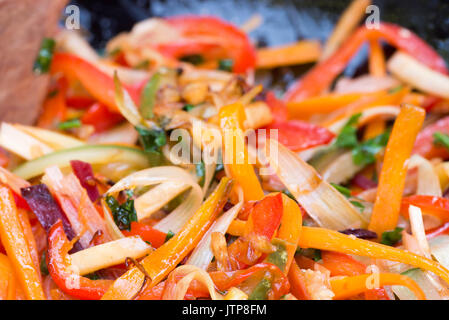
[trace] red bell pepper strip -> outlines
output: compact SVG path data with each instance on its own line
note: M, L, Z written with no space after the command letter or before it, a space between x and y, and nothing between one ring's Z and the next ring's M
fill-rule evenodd
M228 247L228 251L231 261L237 269L241 269L253 264L262 256L262 252L259 250L265 243L270 243L274 235L280 224L283 212L282 194L280 193L274 196L267 196L258 202L253 206L249 215L248 220L245 224L245 228L243 236L239 238ZM252 241L247 241L251 239Z
M264 271L268 271L272 276L271 285L272 283L270 298L274 299L278 299L289 291L290 286L287 278L283 272L276 266L270 263L262 262L243 270L239 270L230 272L217 271L209 273L214 283L218 290L224 291L237 286L255 274Z
M424 128L418 135L412 152L415 154L418 154L428 159L438 157L445 158L449 158L449 151L445 147L441 146L436 146L434 143L434 139L433 135L437 132L440 132L444 134L449 134L449 116L447 116Z
M80 182L82 186L86 191L91 201L94 202L99 198L100 194L98 190L97 185L91 164L89 163L78 160L70 160L70 164L74 173Z
M71 108L76 109L84 110L91 106L96 101L92 98L87 96L73 96L69 97L66 97L66 105Z
M118 111L115 101L114 81L112 77L105 73L89 62L77 56L66 53L54 53L50 71L52 75L60 72L70 79L74 79L80 81L83 86L94 98L107 106L111 111L116 112ZM136 103L139 101L139 94L133 87L124 85L125 88Z
M429 239L436 237L440 235L447 234L449 233L449 222L446 222L446 223L439 227L426 231L426 238Z
M449 222L449 199L444 198L435 196L425 195L412 195L414 196L403 197L401 205L401 212L403 216L408 217L408 210L410 205L416 206L422 209L423 213L435 216L444 222Z
M113 127L119 123L124 119L122 115L115 112L111 112L107 106L101 103L94 103L88 108L81 118L81 123L91 125L95 128L95 132L101 132L109 129Z
M175 42L163 43L159 44L156 49L164 55L177 59L187 55L200 54L206 58L223 59L227 58L233 60L233 72L242 73L255 68L256 62L256 52L247 35L236 27L216 17L204 16L174 16L164 20L179 31L182 37L181 39Z
M165 243L166 238L167 234L154 228L149 225L142 223L136 222L132 222L130 231L124 230L122 232L126 237L136 235L140 236L143 240L151 243L154 248L158 248Z
M366 274L366 265L356 260L350 256L346 254L330 251L321 251L322 265L331 272L331 276L354 276L364 274ZM388 296L383 288L368 290L365 293L365 300L388 300Z
M275 94L271 91L268 91L266 94L265 101L270 109L275 123L279 122L283 122L287 120L288 115L287 108L285 102L277 98Z
M270 130L277 130L278 139L277 140L292 151L301 151L316 146L329 143L335 136L332 132L323 127L299 120L289 120L289 121L273 123L265 127L267 131L267 135L270 135Z
M333 55L316 66L301 79L292 85L285 96L285 101L300 101L319 94L324 90L329 87L334 80L344 69L365 40L383 39L390 44L403 51L410 54L422 63L439 72L447 74L448 72L445 62L430 46L411 31L396 25L389 23L380 23L378 28L369 29L364 26L360 27Z
M47 262L49 273L54 281L62 291L72 296L80 299L93 300L99 300L113 282L110 280L92 280L75 273L71 269L68 252L69 252L72 246L65 234L62 223L59 219L51 228L48 234L48 241Z

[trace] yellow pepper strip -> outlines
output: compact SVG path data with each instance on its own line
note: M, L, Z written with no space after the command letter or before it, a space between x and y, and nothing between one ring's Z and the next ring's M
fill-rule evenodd
M224 154L223 159L226 166L231 177L239 184L243 191L245 201L258 200L262 199L264 195L263 190L254 170L253 166L249 162L248 152L246 148L243 130L243 123L246 119L243 105L240 103L235 103L221 108L219 112L220 126L223 138Z
M283 214L281 222L276 238L280 239L285 240L287 253L287 262L285 268L284 273L288 274L289 269L294 258L295 253L297 248L297 244L299 240L301 234L302 224L302 216L301 211L297 203L293 200L284 194L282 194L283 206Z
M438 275L449 284L449 271L437 262L412 253L407 251L384 245L378 243L349 236L336 231L322 228L308 227L303 226L298 246L302 248L310 248L333 251L342 253L368 257L378 259L384 259L399 262L430 271Z
M380 176L378 189L369 227L370 230L375 231L380 237L383 232L394 229L397 225L405 180L407 169L406 162L410 155L417 135L423 123L425 115L424 109L411 105L404 105L401 110L396 120L386 148L383 165Z
M0 185L0 238L10 260L15 272L24 291L27 299L34 300L44 300L45 298L42 287L39 273L35 266L27 243L26 238L19 221L17 210L13 196L9 188Z
M284 46L262 48L257 50L257 69L279 67L281 66L296 65L313 62L317 61L320 57L321 53L321 45L319 41L313 40L306 40Z
M239 237L244 235L246 226L246 221L236 219L232 221L227 231L227 233L233 236Z
M383 50L381 45L379 41L377 39L375 40L370 40L369 43L370 48L369 59L369 71L372 76L379 77L384 77L386 74L386 69L385 58Z
M147 289L155 286L171 272L199 242L227 201L232 185L231 180L225 177L221 179L220 183L215 190L185 225L182 230L164 244L141 261L140 263L148 274L151 282L147 284ZM145 276L137 267L133 267L114 282L102 298L104 300L127 300L133 298L140 290L145 280Z
M335 295L333 299L335 300L346 299L367 291L369 290L367 285L370 281L370 277L378 277L378 286L381 287L387 285L398 285L407 287L414 293L418 300L426 300L426 296L420 287L410 278L403 275L391 273L379 273L377 274L368 274L346 277L336 277L330 279L331 288Z
M15 278L11 264L7 256L0 253L0 300L15 300L15 292L16 290L15 285Z

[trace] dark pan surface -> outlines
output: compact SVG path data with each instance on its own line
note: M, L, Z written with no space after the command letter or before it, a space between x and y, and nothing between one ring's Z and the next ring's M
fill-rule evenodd
M256 13L262 15L264 22L259 28L250 33L250 37L260 46L267 45L278 45L295 41L299 39L310 38L325 40L333 28L340 15L351 1L344 0L191 0L77 0L71 2L81 7L81 24L88 34L91 44L96 48L101 50L107 40L119 32L130 30L135 22L153 16L168 16L180 14L205 14L219 16L238 25L242 24ZM396 23L408 28L415 32L437 49L444 58L449 62L449 0L374 0L373 3L379 7L381 20ZM269 85L276 84L282 87L303 72L307 66L301 66L293 68L281 68L270 73L270 77L265 77L264 84ZM366 54L366 50L361 52L347 68L346 75L353 75L363 71Z

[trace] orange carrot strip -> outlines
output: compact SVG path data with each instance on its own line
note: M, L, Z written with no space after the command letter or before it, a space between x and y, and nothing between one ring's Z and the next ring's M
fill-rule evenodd
M368 123L365 130L363 138L364 141L374 138L384 132L386 127L386 124L384 119L374 119L374 120Z
M278 238L286 241L287 245L287 261L284 271L287 275L291 266L297 248L297 244L301 233L302 225L302 217L301 210L296 202L284 194L282 194L283 208L283 213L281 222L276 238Z
M15 300L15 278L11 264L7 256L0 253L0 300Z
M36 241L31 227L27 211L23 209L18 209L17 212L19 221L25 237L27 244L29 250L35 267L40 276L40 263L39 254Z
M386 91L382 90L374 93L360 93L338 94L330 94L306 99L298 102L292 101L287 103L288 117L294 119L307 119L316 114L327 114L351 104L363 98L370 97L378 97L386 94Z
M370 230L375 231L380 236L383 232L394 229L397 225L407 169L406 162L410 155L413 148L416 137L423 123L425 115L424 109L410 105L404 105L401 110L396 120L389 140L385 152L384 161L381 172L378 189L369 227Z
M331 35L328 39L323 52L321 59L326 59L332 55L351 34L365 14L366 7L371 4L371 0L354 0L351 4L343 13L335 28Z
M369 60L369 71L372 76L380 77L384 77L386 74L386 66L385 59L382 47L378 40L370 40L369 43L370 47Z
M243 123L245 120L245 113L242 103L235 103L221 108L219 114L221 131L223 136L223 141L224 151L223 160L226 165L230 175L240 186L243 190L245 201L258 200L264 198L264 193L253 167L249 162L248 152L245 145L245 141L243 129Z
M302 41L284 46L263 48L257 50L257 68L271 68L283 66L304 64L317 61L321 55L321 46L319 41L309 40Z
M67 107L65 101L64 92L62 88L58 88L53 95L49 96L44 102L43 106L42 113L39 118L37 124L38 127L47 128L52 128L58 123L65 120L67 111Z
M392 285L396 285L405 286L413 292L419 300L426 300L426 296L420 287L410 278L403 275L391 273L381 273L377 274L366 274L341 278L334 278L330 279L331 289L335 293L334 300L350 298L358 294L366 292L373 288L368 288L368 284L370 280L370 277L379 277L379 286Z
M38 270L36 270L26 239L18 218L17 210L12 192L6 187L0 186L0 213L0 237L2 242L8 255L27 298L32 300L37 299L41 300L45 299Z
M149 255L140 262L143 267L151 279L147 279L151 282L146 285L146 290L156 285L167 276L198 243L211 225L217 215L222 209L227 200L232 183L225 176L215 190L186 224L183 229L163 245ZM133 267L120 277L113 284L101 299L106 300L130 299L137 294L142 287L145 280L145 276L137 267Z
M323 228L307 227L303 226L298 246L302 248L310 248L333 251L378 259L383 259L400 262L433 272L439 276L449 284L449 271L437 262L412 253L407 251L370 241L352 237L339 232Z

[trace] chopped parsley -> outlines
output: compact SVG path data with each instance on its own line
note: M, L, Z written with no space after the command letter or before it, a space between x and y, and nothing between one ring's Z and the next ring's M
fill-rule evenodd
M113 197L108 195L106 198L106 202L108 206L111 211L113 217L116 224L120 230L130 230L130 226L132 221L137 221L137 214L134 205L134 200L128 198L123 204L119 204L117 200Z
M166 242L172 238L175 234L174 234L170 229L167 233L165 241Z
M180 58L181 61L190 63L194 65L198 65L204 63L204 61L205 61L203 56L199 54L194 54L190 55L187 55Z
M448 149L449 149L449 135L440 132L436 132L433 134L434 140L434 145L438 146L442 146Z
M182 109L185 111L189 112L190 111L194 108L195 108L195 105L191 104L185 104Z
M392 246L394 245L402 239L402 235L401 233L403 229L404 228L396 227L394 230L388 231L383 232L381 238L381 243L385 245Z
M234 63L235 62L231 59L220 59L218 63L218 69L223 71L232 72L233 67Z
M336 146L343 148L353 148L357 146L358 145L357 132L357 126L356 126L360 117L361 117L361 113L359 113L350 117L350 118L347 122L342 129L335 142Z
M33 71L38 74L43 74L48 72L50 68L54 50L55 46L55 40L51 38L44 38L41 43L41 47L36 58L33 68Z
M354 164L363 166L368 165L374 163L376 159L375 157L378 152L387 145L391 131L387 131L373 138L363 142L357 145L352 151L352 156Z
M145 152L156 152L160 153L163 146L167 143L165 134L164 130L160 129L148 129L138 126L135 127L139 134L139 139L143 147Z

